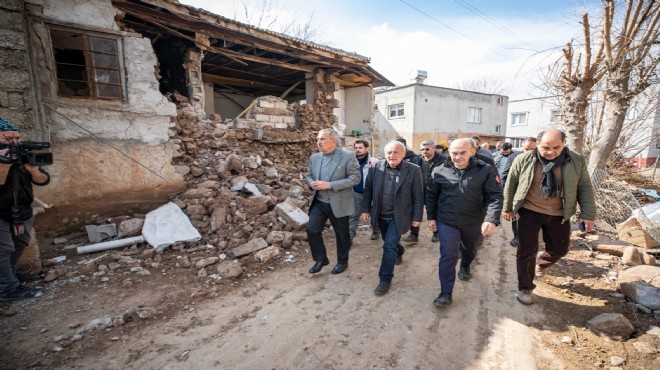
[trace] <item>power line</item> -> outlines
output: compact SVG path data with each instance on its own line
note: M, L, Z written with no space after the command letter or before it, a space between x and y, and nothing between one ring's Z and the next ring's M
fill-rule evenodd
M476 44L480 44L479 43L467 35L445 23L420 9L409 3L404 0L401 0L401 2L423 15L434 21L439 24L464 37L468 39ZM511 61L515 61L507 56L493 49L486 47L486 49Z
M455 2L462 6L471 12L485 20L497 28L501 30L510 36L514 38L532 48L535 48L535 46L524 38L500 23L464 0L455 0Z

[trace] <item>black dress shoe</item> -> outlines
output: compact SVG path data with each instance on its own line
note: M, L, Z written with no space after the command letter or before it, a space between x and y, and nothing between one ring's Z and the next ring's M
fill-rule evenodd
M458 275L458 278L463 281L467 281L470 279L471 275L470 271L470 267L461 267L457 275Z
M515 237L510 241L510 245L514 247L517 247L519 245L519 241L517 237Z
M38 281L44 278L42 275L38 275L20 274L16 274L16 277L19 282L31 282Z
M372 232L371 237L370 235L370 240L377 240L379 238L379 234Z
M448 306L452 304L452 294L450 293L442 293L434 300L433 304L436 306L440 307L444 307Z
M395 265L399 265L402 264L403 260L402 262L402 255L398 255L395 262Z
M333 274L339 274L345 271L348 265L346 264L348 263L338 263L333 269L331 272Z
M320 272L322 268L323 267L329 264L329 260L327 259L325 259L321 261L316 261L314 265L309 271L309 273L313 273L312 274Z
M391 283L389 282L382 282L382 280L374 290L374 294L379 295L383 295L387 293L389 291Z

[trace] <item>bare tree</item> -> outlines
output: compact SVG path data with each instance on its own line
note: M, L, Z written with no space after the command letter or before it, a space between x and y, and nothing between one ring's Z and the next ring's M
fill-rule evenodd
M319 27L314 20L314 13L312 12L301 21L304 14L297 14L296 17L286 20L277 15L285 9L276 0L243 0L241 3L241 8L239 12L235 12L234 18L256 27L262 28L275 31L307 41L316 41L321 32Z
M584 136L587 123L587 108L594 87L602 77L603 73L599 68L603 58L604 43L601 43L595 56L592 55L591 36L588 14L583 14L582 22L584 37L584 54L578 52L576 56L573 44L574 40L570 41L563 50L563 69L555 83L555 87L561 94L563 99L560 105L560 112L562 119L562 126L567 132L568 145L574 150L581 153L584 151Z
M605 12L603 17L602 32L604 51L604 71L606 80L604 95L606 109L602 128L599 133L590 155L589 165L590 169L604 169L608 158L614 149L622 131L631 100L646 90L653 83L657 83L657 68L660 61L660 2L656 0L627 0L625 11L622 19L615 16L615 2L611 0L605 0Z
M495 78L491 77L484 76L473 80L464 80L456 84L456 88L462 90L478 92L488 94L496 94L501 95L505 93L502 81Z

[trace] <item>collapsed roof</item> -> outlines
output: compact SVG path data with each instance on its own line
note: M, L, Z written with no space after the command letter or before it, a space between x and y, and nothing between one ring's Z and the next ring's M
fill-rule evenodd
M112 0L112 5L122 13L124 26L141 33L154 41L160 38L175 38L203 50L205 55L202 64L203 80L230 90L255 96L266 95L304 95L305 74L321 68L335 75L342 86L370 85L375 86L389 86L393 84L369 66L369 58L245 24L196 8L181 4L174 0Z

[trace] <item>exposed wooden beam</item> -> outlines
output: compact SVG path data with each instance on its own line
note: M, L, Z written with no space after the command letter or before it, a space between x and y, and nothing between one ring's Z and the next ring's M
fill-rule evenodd
M304 79L302 80L297 82L292 85L283 92L280 96L280 98L284 99L286 96L300 84L305 81Z
M211 74L209 73L214 70L221 69L239 73L244 74L250 75L258 77L265 79L275 80L281 82L288 83L292 82L289 80L278 78L274 76L261 74L246 70L243 70L226 67L215 65L213 65L213 68L208 69L203 72Z
M252 88L260 88L273 91L282 91L286 90L283 87L262 82L242 79L230 77L220 76L204 73L202 75L202 80L205 82L211 82L219 84L226 84L232 86L238 86Z

